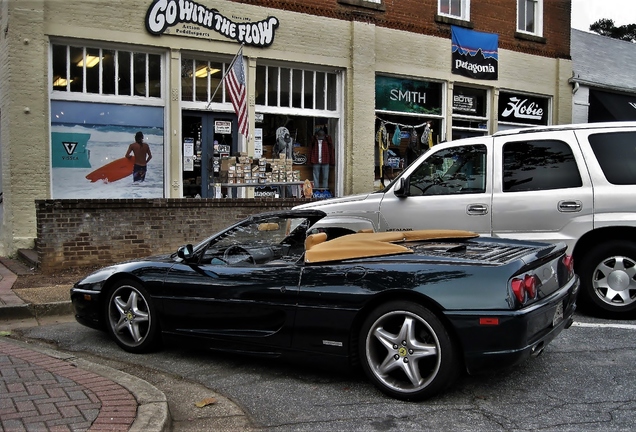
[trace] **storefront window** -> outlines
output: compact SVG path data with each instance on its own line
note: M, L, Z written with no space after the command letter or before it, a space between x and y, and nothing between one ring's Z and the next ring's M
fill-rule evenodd
M278 159L281 153L285 153L285 158L293 160L292 178L298 178L302 181L308 180L313 184L314 196L320 198L335 196L337 192L337 158L342 152L337 141L340 112L338 106L339 102L338 73L274 66L258 65L256 69L256 108L257 116L255 135L261 138L255 156L270 159ZM289 133L289 145L281 144L280 135ZM312 143L317 143L324 132L325 137L320 139L320 160L316 145L312 154ZM290 190L295 196L299 190ZM323 144L325 154L322 160Z
M431 147L445 140L443 135L442 96L443 83L398 78L385 76L376 76L376 117L375 128L376 134L375 145L375 185L378 189L383 187L423 153Z
M287 107L292 108L337 111L338 103L337 74L292 68L269 66L257 66L256 73L256 104L272 107Z
M104 198L164 198L164 107L74 101L54 100L51 103L51 194L53 199ZM143 133L143 142L147 144L151 150L152 158L147 165L144 179L135 181L133 174L133 161L124 157L138 132Z
M279 180L283 178L287 181L297 179L301 182L308 180L312 183L317 198L326 198L330 196L335 196L336 186L336 163L335 159L338 152L336 134L338 126L338 119L311 116L264 114L262 122L256 123L257 135L262 136L262 151L259 157L267 159L279 159L282 154L293 161L291 178L288 173L280 174ZM324 155L318 160L318 139L322 137L324 132ZM290 188L291 195L300 196L300 188ZM289 134L289 143L285 143L284 134Z
M162 68L161 55L120 50L89 47L80 47L54 44L52 48L52 60L53 72L52 91L86 93L102 95L136 96L162 98Z
M181 98L183 101L196 102L210 102L221 103L230 102L229 94L226 93L225 85L221 81L230 63L188 58L182 58L181 65Z
M452 140L477 136L482 136L488 134L489 130L488 124L487 109L487 90L460 86L454 86L453 96Z

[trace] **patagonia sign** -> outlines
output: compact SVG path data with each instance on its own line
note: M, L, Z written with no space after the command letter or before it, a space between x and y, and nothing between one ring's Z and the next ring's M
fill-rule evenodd
M491 80L498 80L498 35L474 31L455 26L451 26L452 40L452 73L476 79Z
M498 113L498 120L501 122L509 122L526 124L531 125L548 125L548 115L549 99L529 96L504 92L500 92L499 96Z
M185 0L155 0L148 9L146 15L146 30L153 35L169 34L210 39L213 32L246 45L265 47L272 44L279 22L276 17L270 17L257 22L235 22L224 16L215 9L210 9L193 1Z

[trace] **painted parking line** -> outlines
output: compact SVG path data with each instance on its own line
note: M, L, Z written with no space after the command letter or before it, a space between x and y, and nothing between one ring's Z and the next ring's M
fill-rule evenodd
M615 324L591 323L577 322L575 321L572 326L592 328L616 328L621 329L636 330L636 325L628 324Z

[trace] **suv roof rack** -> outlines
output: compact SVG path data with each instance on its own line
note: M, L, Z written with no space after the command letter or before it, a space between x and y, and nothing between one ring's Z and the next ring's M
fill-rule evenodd
M529 133L555 131L588 129L590 129L621 127L632 127L636 126L636 122L632 121L626 122L605 122L591 123L569 124L559 125L539 126L524 128L512 129L499 131L493 134L493 136L502 136Z

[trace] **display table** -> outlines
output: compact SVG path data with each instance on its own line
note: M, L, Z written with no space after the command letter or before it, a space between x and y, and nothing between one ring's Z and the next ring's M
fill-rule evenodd
M215 185L219 185L224 188L248 188L271 187L278 187L281 199L286 197L286 186L296 188L296 196L301 198L302 194L302 186L304 185L304 181L300 181L298 182L279 182L257 183L228 183L212 184Z

